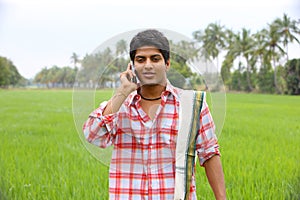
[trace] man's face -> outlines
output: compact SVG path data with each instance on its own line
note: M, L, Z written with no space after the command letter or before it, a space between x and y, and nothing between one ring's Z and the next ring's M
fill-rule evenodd
M166 73L170 66L170 62L165 63L163 56L159 50L155 47L151 46L145 46L138 49L137 50L134 59L135 72L142 86L143 85L163 85L165 86L167 82L167 78Z

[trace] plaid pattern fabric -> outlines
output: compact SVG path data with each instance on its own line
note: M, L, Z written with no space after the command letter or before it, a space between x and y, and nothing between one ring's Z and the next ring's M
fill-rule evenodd
M175 162L176 140L178 132L178 118L179 110L178 89L168 84L164 93L163 91L161 104L156 113L155 119L151 120L147 114L142 109L139 103L141 97L134 91L126 100L118 112L114 114L103 116L102 113L108 102L103 102L100 107L91 113L89 118L84 125L83 130L86 138L89 142L103 148L114 144L114 148L109 173L109 193L110 199L138 200L142 199L155 200L168 200L174 198L175 166ZM214 155L220 154L216 136L214 130L214 124L205 100L200 115L200 127L197 134L196 145L196 150L201 166L208 159ZM196 199L196 192L194 172L190 186L190 199Z

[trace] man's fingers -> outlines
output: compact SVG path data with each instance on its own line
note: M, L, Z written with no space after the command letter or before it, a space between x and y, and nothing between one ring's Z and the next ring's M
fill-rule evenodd
M132 63L128 63L127 70L128 71L132 69L131 64Z
M131 79L130 74L128 71L124 71L126 72L122 72L120 75L120 79L123 80L125 80L122 78L127 78L125 79L130 80Z
M120 74L120 78L121 82L125 82L124 83L128 81L131 82L133 81L136 75L134 73L131 68L132 68L131 63L128 63L128 65L126 71L125 71ZM127 80L123 79L126 77Z

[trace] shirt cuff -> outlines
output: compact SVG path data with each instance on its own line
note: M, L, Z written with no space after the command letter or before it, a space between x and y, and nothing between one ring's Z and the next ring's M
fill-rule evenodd
M219 149L219 146L217 142L215 140L215 144L208 148L204 149L199 149L198 152L199 161L201 166L203 167L204 163L208 160L215 155L217 155L221 156Z
M98 108L92 112L89 116L95 118L97 118L98 124L98 126L106 128L107 132L111 132L113 128L114 124L113 122L117 115L116 113L105 115L103 115L103 113L108 103L108 101L105 101L100 104L99 108Z

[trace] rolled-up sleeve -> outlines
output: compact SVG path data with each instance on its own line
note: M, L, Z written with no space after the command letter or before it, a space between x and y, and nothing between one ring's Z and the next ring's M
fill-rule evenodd
M215 126L210 112L207 104L204 100L200 115L200 125L196 142L196 147L198 156L200 163L201 166L203 166L204 162L211 158L212 156L216 155L220 155L219 146L217 138L215 132Z
M100 103L100 107L93 111L89 116L89 117L83 126L83 132L85 137L88 142L93 144L99 147L104 148L111 145L113 142L115 135L116 131L115 124L117 116L117 113L107 115L103 115L103 112L107 105L107 102Z

